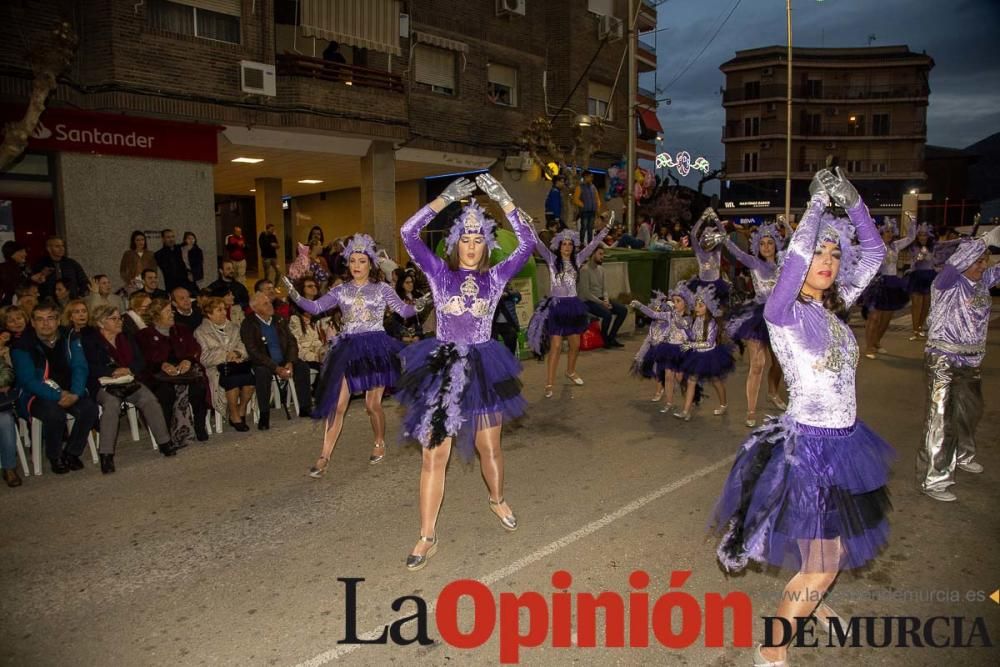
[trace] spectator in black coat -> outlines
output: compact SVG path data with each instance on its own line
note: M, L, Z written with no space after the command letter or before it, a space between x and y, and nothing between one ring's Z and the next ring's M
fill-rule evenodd
M196 236L193 232L185 231L183 238L183 242L181 248L181 254L185 267L187 285L188 291L194 294L200 289L200 283L204 278L204 257L202 249L198 245Z
M245 310L249 308L249 296L248 291L245 286L236 279L236 273L234 263L229 260L223 261L220 269L219 278L208 286L208 289L214 297L223 297L227 292L231 292L234 296L235 302L240 308Z
M162 247L154 255L158 266L164 278L165 288L170 293L175 287L187 287L187 268L184 262L180 246L176 246L175 232L170 229L161 230Z
M33 274L45 273L44 281L39 284L40 299L54 298L56 280L61 280L66 286L69 291L70 298L80 298L89 293L89 279L80 264L74 260L66 257L65 241L59 237L50 237L46 244L47 256L38 262L33 269Z

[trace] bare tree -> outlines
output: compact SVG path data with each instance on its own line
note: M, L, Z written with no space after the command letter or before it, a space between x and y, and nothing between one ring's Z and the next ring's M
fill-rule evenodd
M528 151L547 177L553 177L547 164L554 163L564 169L561 174L565 176L568 191L572 193L580 179L580 174L589 167L591 157L603 144L605 129L602 121L596 117L592 117L592 124L588 130L575 124L572 129L573 142L569 154L557 144L553 136L553 124L548 118L540 117L532 121L528 128L522 135L520 142L524 150Z
M12 166L26 149L29 139L37 126L41 115L45 111L47 98L56 87L58 76L68 67L74 56L79 41L71 24L66 21L60 21L43 42L38 43L28 55L32 71L34 75L32 89L24 116L20 120L6 124L3 142L0 146L0 172L5 171Z

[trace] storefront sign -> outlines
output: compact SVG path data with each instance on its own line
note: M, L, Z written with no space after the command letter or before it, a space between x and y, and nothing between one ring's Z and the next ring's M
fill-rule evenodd
M105 155L117 155L213 163L217 163L217 136L221 126L178 122L119 114L108 114L59 109L46 109L29 141L28 150L78 152ZM0 110L0 117L7 121L20 119L22 108L5 107Z

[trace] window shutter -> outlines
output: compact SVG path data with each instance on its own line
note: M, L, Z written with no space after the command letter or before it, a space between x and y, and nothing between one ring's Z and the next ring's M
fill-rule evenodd
M489 82L506 86L512 89L516 89L517 70L508 66L490 63L488 67L488 78Z
M219 13L240 17L242 13L241 0L169 0L170 2L195 7L195 8L208 10Z
M455 67L454 52L439 48L418 43L414 50L415 56L415 81L425 84L455 90Z

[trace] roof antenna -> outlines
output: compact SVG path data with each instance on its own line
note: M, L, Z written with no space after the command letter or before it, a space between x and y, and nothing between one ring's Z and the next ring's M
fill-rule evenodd
M870 47L872 43L872 42L876 41L876 34L872 33L868 35L868 46Z

